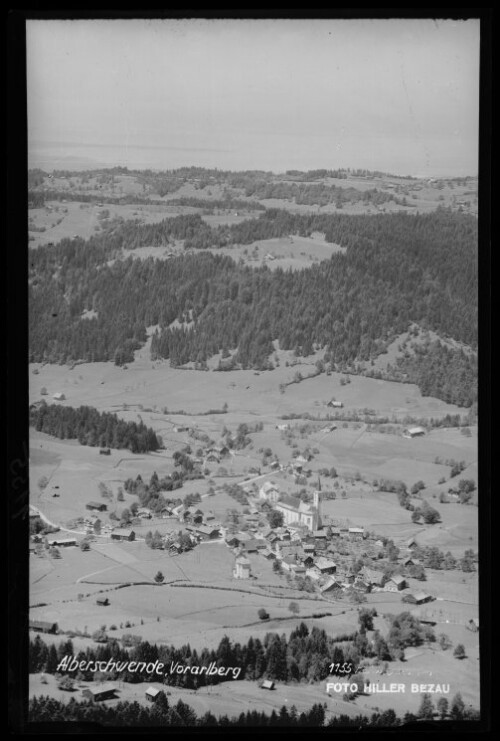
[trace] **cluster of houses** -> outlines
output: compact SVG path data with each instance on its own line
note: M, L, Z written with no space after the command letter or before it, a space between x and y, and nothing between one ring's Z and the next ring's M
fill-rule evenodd
M283 515L283 526L259 528L260 519L255 506L244 517L248 530L227 535L224 542L235 551L236 558L233 574L235 578L246 579L252 576L249 554L258 554L267 560L278 562L282 570L287 572L293 577L307 577L314 583L321 595L351 588L364 593L375 591L399 593L406 601L422 605L434 598L422 592L413 593L409 591L407 579L400 573L387 579L381 571L363 567L359 570L337 563L334 556L348 544L355 549L360 546L364 548L368 533L361 527L342 525L333 526L329 520L321 515L321 491L314 491L312 504L291 497L282 498L274 482L266 481L259 490L258 497L260 504L264 500ZM404 570L419 563L411 554L410 547L415 544L412 538L407 544L408 552L402 563ZM384 548L382 541L377 541L374 547Z
M172 513L184 527L187 532L195 538L197 542L211 540L220 539L224 529L221 523L217 521L212 511L205 512L193 505L191 506L179 505L172 510Z

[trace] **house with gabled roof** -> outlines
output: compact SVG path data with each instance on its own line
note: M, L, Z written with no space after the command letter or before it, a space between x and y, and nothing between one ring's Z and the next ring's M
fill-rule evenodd
M399 575L394 575L389 578L385 584L384 589L386 591L395 592L400 591L404 589L408 586L406 580L403 576Z

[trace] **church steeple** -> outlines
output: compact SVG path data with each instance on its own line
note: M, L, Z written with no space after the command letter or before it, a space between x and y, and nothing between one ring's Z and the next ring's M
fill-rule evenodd
M320 482L318 476L318 482L319 486L317 490L313 494L313 505L315 509L314 519L315 521L315 527L312 529L316 530L321 529L322 525L321 518L320 504L321 500L321 487Z

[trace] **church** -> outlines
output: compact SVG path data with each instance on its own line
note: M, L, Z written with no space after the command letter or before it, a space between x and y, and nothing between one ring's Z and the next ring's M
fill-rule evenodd
M284 526L293 525L305 526L312 532L322 528L320 505L320 490L314 492L312 504L304 502L296 497L289 497L284 501L280 501L276 503L274 508L283 514L283 522Z

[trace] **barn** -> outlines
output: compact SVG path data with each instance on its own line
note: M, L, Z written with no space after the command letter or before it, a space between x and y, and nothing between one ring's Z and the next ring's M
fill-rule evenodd
M426 433L425 429L423 427L417 426L416 427L406 428L403 432L403 436L407 438L412 438L425 435Z
M420 605L431 601L435 598L427 594L422 592L417 593L411 593L404 597L404 601L414 604Z
M93 702L96 702L115 698L117 689L115 685L111 683L107 683L96 687L90 687L83 690L82 693L83 697Z
M111 538L114 540L129 541L133 541L135 538L135 533L132 529L118 528L111 533Z
M58 624L54 622L38 620L29 620L29 629L34 631L52 634L56 634L58 631Z
M86 508L87 510L96 511L106 511L107 509L107 505L103 503L95 501L91 501L87 503Z

